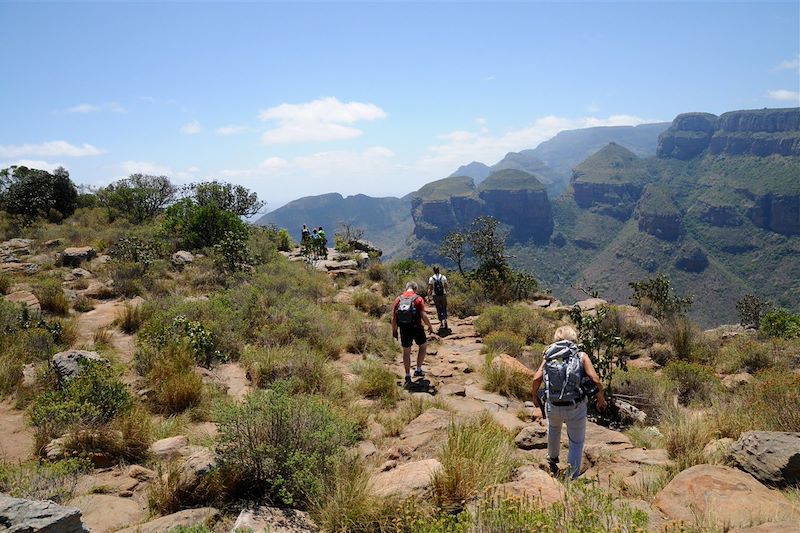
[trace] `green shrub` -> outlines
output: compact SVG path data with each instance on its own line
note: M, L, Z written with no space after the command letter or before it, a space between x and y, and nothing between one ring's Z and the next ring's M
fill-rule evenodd
M660 272L656 277L638 282L628 283L633 290L632 300L636 306L660 319L683 315L692 306L693 296L681 297L675 295L669 278Z
M212 246L222 241L228 232L238 235L248 235L247 225L234 213L221 208L215 204L199 205L191 198L186 198L177 202L168 208L163 224L163 229L167 235L176 236L183 244L192 249L198 249L208 246Z
M378 318L388 311L388 307L389 307L383 297L369 290L363 289L359 289L353 293L353 305L358 309L365 313Z
M147 377L150 387L153 391L153 406L157 411L169 414L177 414L199 404L202 398L204 385L200 376L194 372L195 360L190 350L184 346L169 345L153 363Z
M146 269L157 259L166 255L164 244L150 239L146 239L134 236L130 237L126 236L119 239L108 249L108 254L115 262L126 263L137 263Z
M69 301L64 292L60 281L53 278L42 281L40 285L33 290L40 303L42 309L59 315L68 315L70 306Z
M714 392L718 390L720 384L719 380L709 368L698 364L681 361L671 361L664 369L664 374L670 382L678 397L679 402L684 405L694 402L705 404L709 403Z
M119 180L98 191L97 196L97 202L106 209L110 218L124 217L136 225L159 214L174 200L177 193L177 188L171 184L168 177L138 174L134 174L127 178Z
M356 367L356 373L359 377L356 386L356 391L363 396L378 400L382 406L387 407L394 406L399 397L399 389L396 382L397 376L388 370L380 363L373 361L365 361Z
M359 426L322 399L299 395L291 396L278 387L268 391L254 391L241 404L224 406L218 410L219 432L218 440L222 473L228 493L263 497L274 504L289 505L298 508L306 508L310 502L318 501L324 480L324 473L331 468L337 455L356 442L359 436Z
M480 316L475 322L476 332L485 337L493 332L503 330L515 332L523 336L526 344L541 343L546 345L550 343L555 329L552 322L545 316L544 312L521 304L517 304L510 306L492 306L484 309Z
M771 344L767 342L760 342L747 336L738 336L730 343L722 347L719 351L716 366L720 372L729 374L741 372L753 373L776 364Z
M11 278L5 273L0 273L0 294L6 294L11 286L12 282Z
M243 231L240 227L233 230L229 230L225 232L220 240L213 245L213 257L215 265L220 272L234 272L246 270L249 264L253 262L248 247L248 231Z
M773 302L764 300L754 294L746 294L741 300L737 301L736 307L740 320L740 324L744 327L753 327L758 328L764 316L775 307Z
M392 356L397 349L391 336L390 326L385 323L356 316L351 318L349 328L348 340L345 349L352 353L368 355L375 355L383 358Z
M43 217L51 221L57 222L73 213L77 207L77 190L66 169L59 167L51 173L45 170L34 169L23 166L14 167L0 170L0 175L4 182L3 192L0 196L0 207L9 214L18 214L28 218Z
M463 424L451 424L448 430L447 440L438 456L443 468L433 473L432 488L434 499L441 508L452 510L460 510L463 504L479 494L482 489L509 480L517 464L515 458L516 447L510 435L502 428L492 421L490 416L484 415L480 419Z
M287 297L265 309L261 319L261 324L256 330L256 338L265 345L288 345L302 340L328 357L336 357L341 351L346 341L342 330L344 326L332 312L332 308L312 302L294 297Z
M293 393L326 394L333 392L335 377L332 371L327 365L325 357L316 350L304 343L300 342L294 344L261 348L251 348L245 351L242 357L241 362L252 382L262 388L269 388L276 382L285 381Z
M800 431L800 375L781 368L777 368L759 372L754 380L746 386L742 396L747 399L746 410L754 429L773 431L796 432Z
M90 311L95 308L94 301L90 298L84 295L79 295L75 300L73 304L73 309L81 313Z
M522 349L525 343L525 339L519 335L510 331L497 331L487 335L484 339L483 346L481 352L489 354L496 354L505 353L518 358L522 353Z
M760 331L770 337L776 337L788 339L800 337L800 315L793 314L783 309L778 309L767 313L761 320Z
M116 295L130 298L144 293L144 286L142 281L146 271L146 267L141 263L122 261L119 262L115 261L109 265L109 273L113 283L113 290Z
M293 243L291 238L288 232L284 227L278 231L277 240L277 248L279 251L288 252L292 249Z

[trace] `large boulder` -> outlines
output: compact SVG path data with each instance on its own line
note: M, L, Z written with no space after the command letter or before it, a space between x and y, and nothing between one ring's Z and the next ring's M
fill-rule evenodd
M696 465L680 473L656 495L655 504L668 518L683 521L690 524L700 521L719 527L744 527L767 520L800 520L800 510L778 491L769 489L749 474L730 467L715 465Z
M218 461L216 454L210 449L203 447L193 447L193 451L183 462L180 467L176 489L180 492L187 494L192 493L202 483L205 478L212 470L216 468Z
M242 509L232 529L232 533L245 530L254 533L314 533L320 531L307 513L293 509L282 509L263 506L254 508Z
M530 425L525 427L519 432L515 438L515 442L518 447L523 450L542 449L547 449L547 427L543 425Z
M72 379L80 373L83 361L100 361L108 363L108 361L100 356L97 352L81 350L69 350L57 353L52 358L52 365L60 382Z
M149 521L138 525L127 527L115 533L158 533L167 532L179 527L188 527L200 524L208 526L219 518L219 510L209 507L201 507L203 508L187 509Z
M729 453L736 466L752 475L761 482L779 486L791 485L800 483L800 432L780 432L755 431L744 433L739 439L730 446Z
M81 520L81 512L78 508L61 506L51 501L29 500L0 495L0 527L4 527L2 531L12 533L26 533L30 532L47 533L88 533Z
M507 354L500 354L492 359L490 366L496 370L504 370L513 374L521 374L521 375L532 379L535 374L535 372L513 357Z
M60 258L62 266L77 267L83 262L92 260L97 254L96 250L88 246L83 247L74 247L66 248L61 254Z
M441 463L435 459L424 460L406 463L388 471L378 473L372 476L369 484L377 496L395 496L404 499L414 494L420 494L430 487L432 475L442 467Z

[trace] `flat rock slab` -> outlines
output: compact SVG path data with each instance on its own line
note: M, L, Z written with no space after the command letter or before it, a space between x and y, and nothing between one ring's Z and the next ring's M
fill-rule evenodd
M620 450L634 447L629 438L621 432L614 431L599 425L591 422L587 422L586 427L586 445L599 444L604 444L613 450Z
M132 524L138 524L147 518L147 512L136 500L101 494L92 494L79 497L69 501L70 505L80 509L83 515L83 522L92 533L102 533L114 531Z
M547 437L547 426L535 424L526 426L519 432L515 438L515 442L518 447L523 450L542 449L546 449L548 440Z
M31 291L16 291L9 294L4 297L8 302L24 304L29 309L36 311L41 311L41 306L37 297Z
M746 527L753 523L769 521L800 521L800 510L778 491L769 489L749 474L729 467L717 465L697 465L681 472L655 496L655 504L668 518L692 524L699 520L720 527Z
M441 463L436 458L406 463L391 470L373 475L370 481L370 485L377 496L388 496L393 495L403 499L414 494L422 493L430 487L432 475L442 467Z
M243 400L245 396L251 392L252 388L248 379L244 368L237 363L225 363L214 368L213 373L227 388L227 394L238 401Z
M513 434L516 433L526 426L527 422L522 420L513 413L507 410L498 410L490 412L492 419L499 425L508 431Z
M103 361L109 363L96 352L81 350L67 350L67 351L56 353L52 358L52 365L60 381L69 380L80 374L82 361Z
M252 533L317 533L319 529L306 512L290 509L282 509L264 506L241 510L239 515L232 529L232 533L239 531L248 531Z
M197 525L210 525L219 518L219 510L209 507L201 507L203 508L190 509L184 510L149 521L138 525L127 527L115 533L158 533L167 532L181 526L186 527Z
M504 409L508 408L510 404L509 400L504 396L486 391L477 386L472 385L465 387L465 392L467 397L494 404Z
M530 465L524 465L517 470L517 476L515 480L494 487L497 493L510 498L529 499L540 501L543 506L548 506L563 499L565 493L563 485L542 470Z
M4 527L3 531L25 533L29 532L52 533L88 533L81 520L81 512L78 508L61 506L51 501L29 500L0 495L0 526Z
M793 522L784 521L780 522L769 522L756 526L745 528L740 528L731 530L727 533L800 533L800 522Z
M465 388L464 386L456 383L448 383L438 388L439 393L442 395L458 396L463 397L466 395Z

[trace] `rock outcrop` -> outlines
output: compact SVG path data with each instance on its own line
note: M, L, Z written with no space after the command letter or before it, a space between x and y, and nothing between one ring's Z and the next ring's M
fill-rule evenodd
M678 207L671 198L668 192L661 187L650 185L646 189L637 207L636 215L638 220L638 227L640 231L650 234L662 240L673 241L679 239L683 232L682 221L682 215Z
M81 520L81 512L77 508L61 506L51 501L27 500L4 495L0 495L0 527L5 531L11 533L26 533L30 532L45 533L88 533Z
M755 225L778 233L791 234L800 234L800 195L770 193L763 195L756 195L745 191L745 195L753 199L753 205L747 211L747 215Z
M262 506L242 510L239 515L232 529L232 533L239 531L249 531L253 533L314 533L320 530L307 513L293 509L284 509Z
M785 156L800 156L800 108L746 110L726 113L718 117L707 113L687 113L679 115L673 122L671 127L659 136L657 152L658 157L686 160L692 159L707 151L712 154L767 156L774 154Z
M84 361L100 361L108 363L108 361L100 356L97 352L81 350L67 350L67 351L56 353L52 358L52 365L58 377L61 382L74 378L80 373L82 365Z
M800 483L800 432L783 432L754 431L745 433L729 447L729 453L736 466L752 475L761 482L778 486L785 486Z

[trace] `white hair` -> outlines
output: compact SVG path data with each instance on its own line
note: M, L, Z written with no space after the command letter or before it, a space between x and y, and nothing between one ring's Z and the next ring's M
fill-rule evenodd
M572 326L566 325L558 328L555 332L553 338L553 342L557 342L563 340L568 340L573 342L577 342L578 336L576 330Z
M418 289L418 284L414 281L409 281L406 285L406 290L413 290L415 293Z

